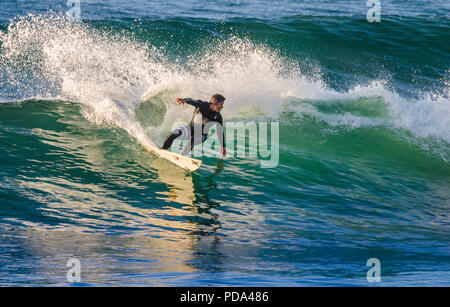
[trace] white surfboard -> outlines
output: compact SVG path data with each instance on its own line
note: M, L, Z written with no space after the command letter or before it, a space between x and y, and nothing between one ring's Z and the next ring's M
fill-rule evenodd
M150 147L146 147L147 151L155 153L158 156L169 161L178 166L186 170L186 171L193 172L197 170L201 166L202 162L201 160L194 159L175 153L155 147L156 148Z

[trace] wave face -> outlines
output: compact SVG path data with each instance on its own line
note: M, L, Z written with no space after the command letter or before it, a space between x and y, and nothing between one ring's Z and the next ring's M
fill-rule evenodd
M370 257L381 259L383 285L448 284L450 177L450 63L448 6L447 1L409 2L383 1L381 23L368 23L365 17L368 8L356 1L343 1L339 6L327 1L300 2L281 0L269 15L266 1L196 2L134 2L89 1L81 4L82 21L67 19L65 3L37 2L6 2L0 16L0 151L2 155L0 174L0 240L5 249L0 250L1 285L66 284L66 260L79 257L85 273L81 281L88 285L367 285L365 264ZM232 156L224 161L204 156L201 171L188 175L145 151L144 147L159 145L171 129L190 120L192 109L176 105L175 97L191 97L206 100L217 91L227 98L223 114L226 122L279 122L279 163L276 168L262 169L258 159ZM8 265L19 262L20 270Z

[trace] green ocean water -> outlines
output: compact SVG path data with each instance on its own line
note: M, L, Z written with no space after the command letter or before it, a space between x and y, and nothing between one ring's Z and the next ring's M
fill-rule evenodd
M382 282L376 285L449 285L449 264L450 144L449 69L450 59L448 6L442 2L411 2L408 7L391 0L384 6L381 23L369 23L366 18L367 7L354 2L301 4L287 0L270 14L264 1L204 4L203 10L190 1L168 7L152 1L152 11L142 4L128 5L119 1L105 8L100 0L82 7L82 21L68 21L64 16L64 4L54 7L44 1L38 6L5 2L0 21L0 153L0 285L66 285L67 260L77 257L82 265L81 285L228 286L372 285L366 280L367 260L375 257L381 261ZM227 98L223 114L225 122L279 123L278 164L272 168L261 168L262 157L239 157L230 150L226 160L206 155L199 171L189 174L143 149L149 143L160 145L172 129L189 121L193 110L176 104L175 97L189 97L206 100L218 91ZM9 20L29 12L35 15ZM48 7L61 12L47 12Z

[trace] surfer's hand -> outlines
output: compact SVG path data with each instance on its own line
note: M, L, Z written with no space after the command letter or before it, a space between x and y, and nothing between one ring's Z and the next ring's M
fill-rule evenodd
M186 101L184 100L186 99L178 98L176 99L177 101L180 105L184 105Z
M222 155L225 156L226 156L226 149L224 148L222 148Z

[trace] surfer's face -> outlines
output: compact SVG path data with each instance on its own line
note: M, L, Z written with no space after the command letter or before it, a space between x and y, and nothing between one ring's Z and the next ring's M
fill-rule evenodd
M219 112L223 109L224 105L224 104L223 100L222 102L216 103L211 102L210 106L211 110L213 110L215 112Z

